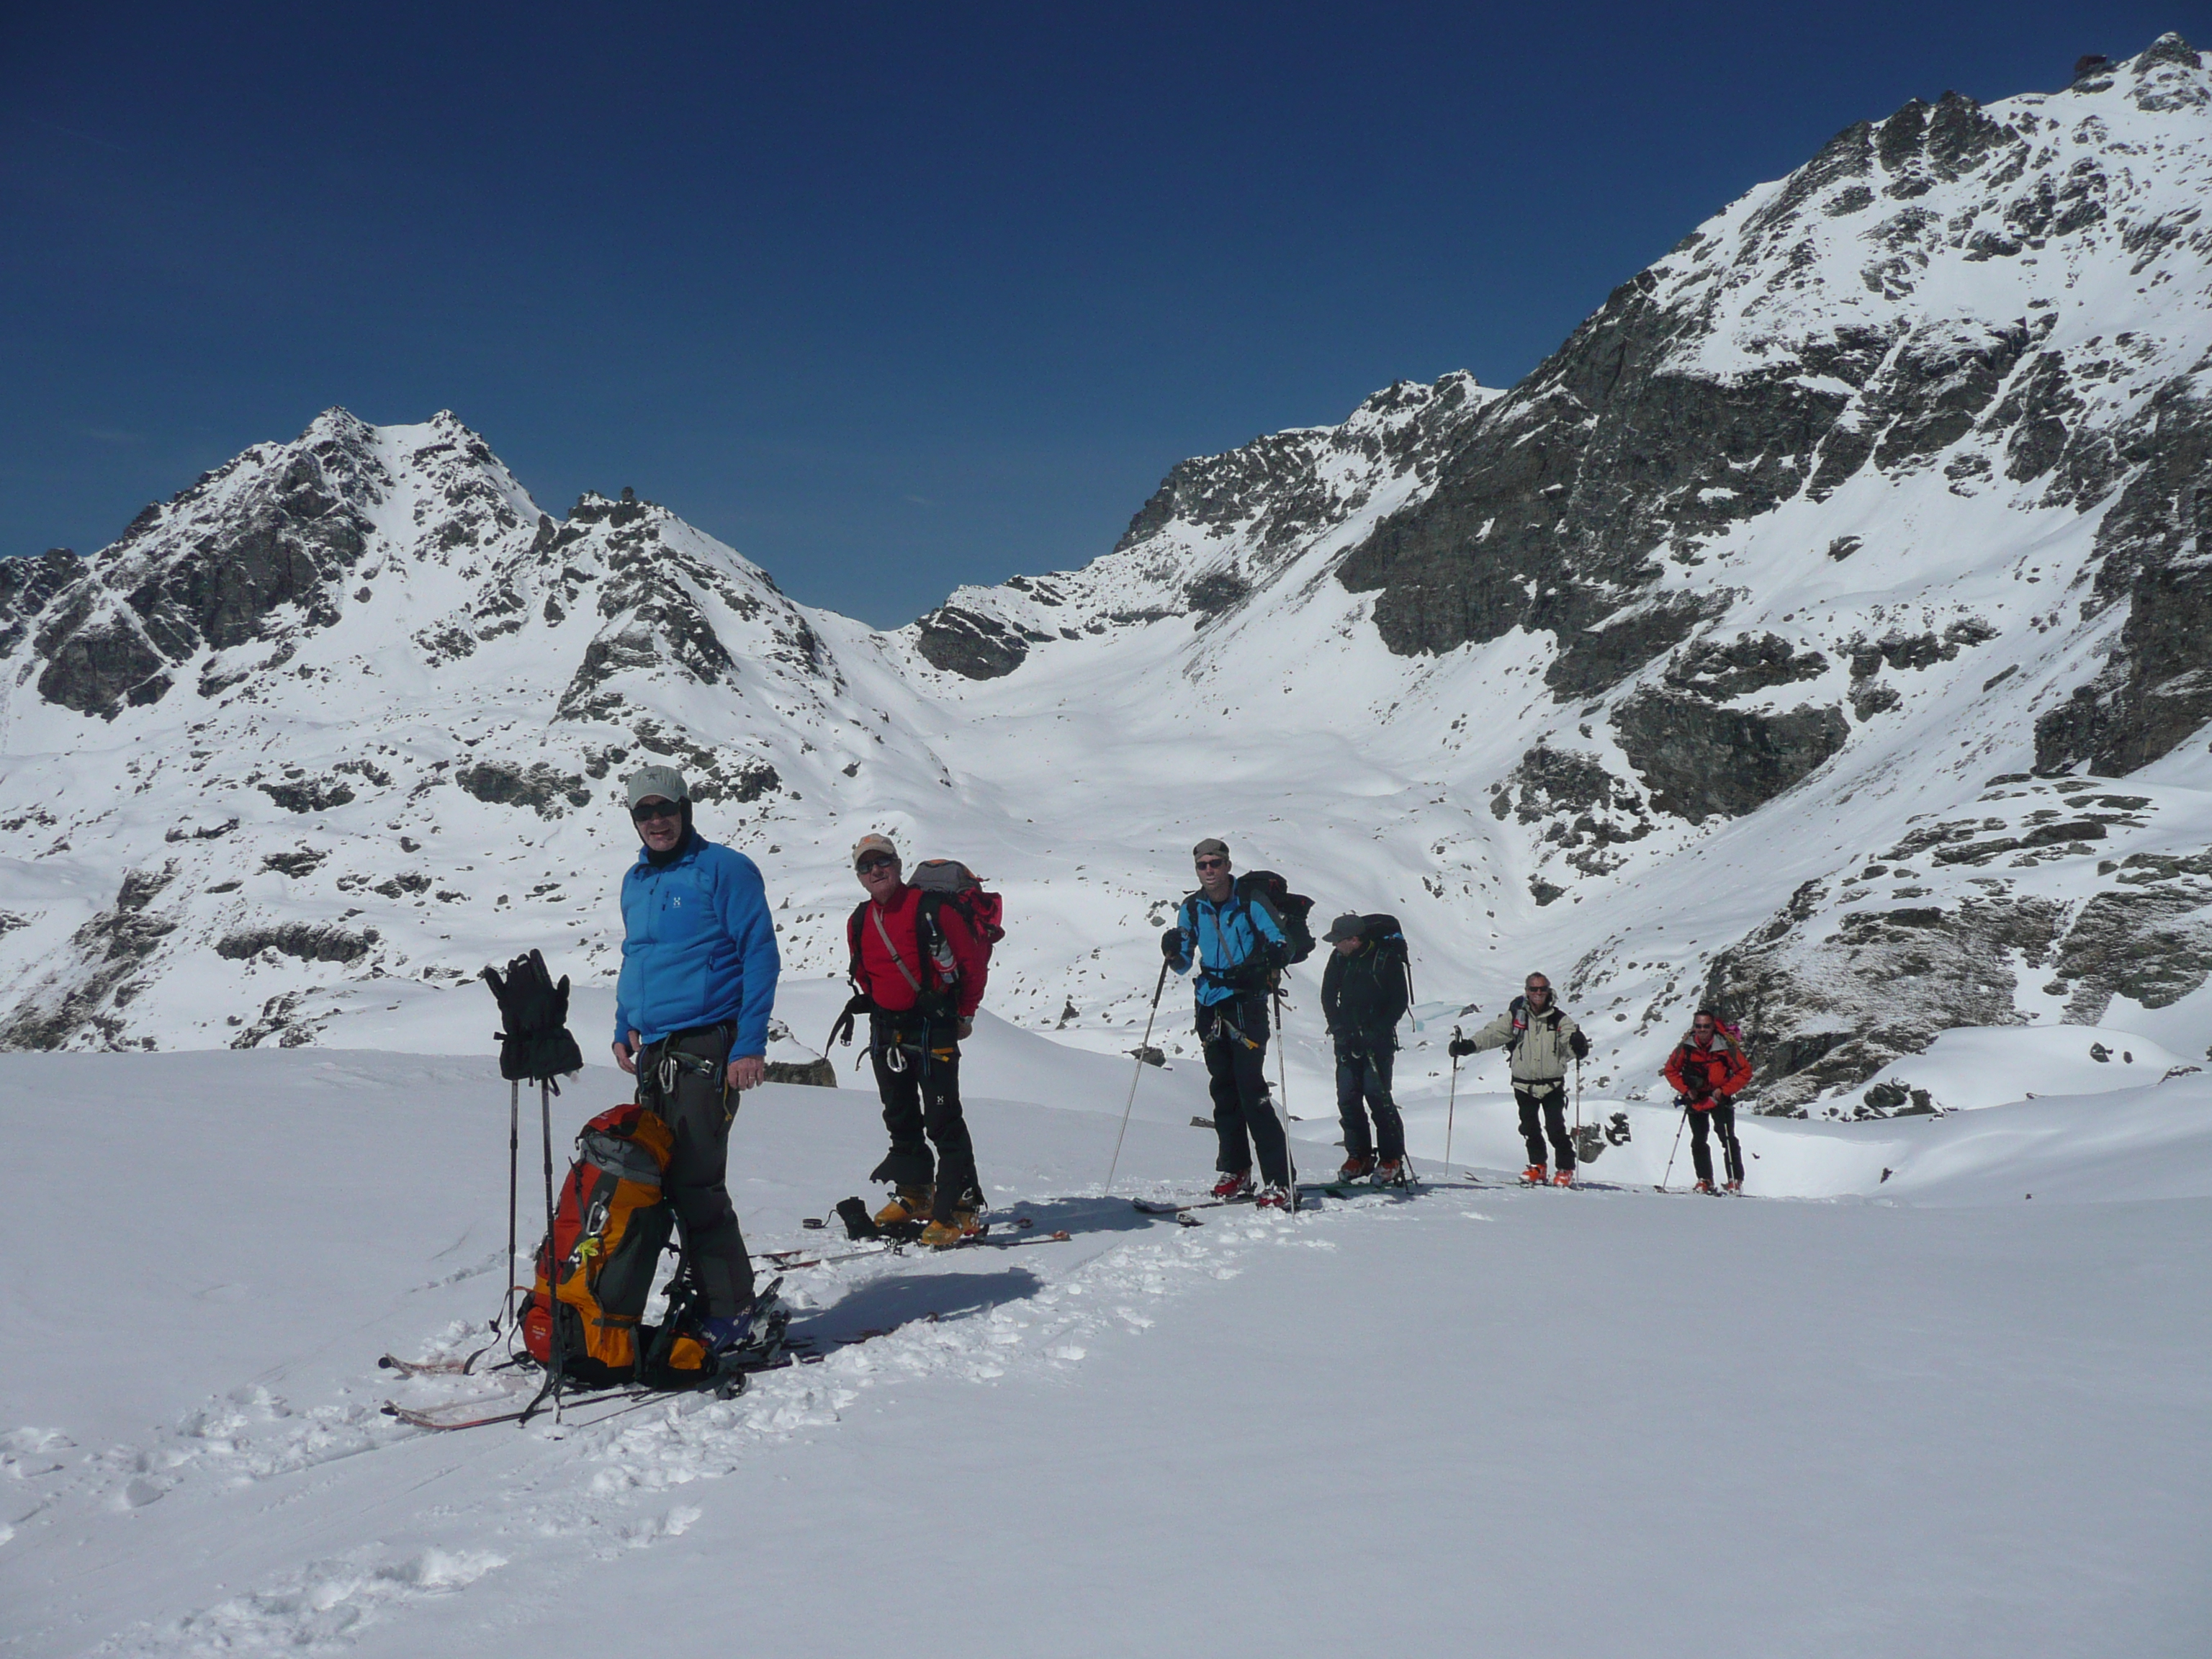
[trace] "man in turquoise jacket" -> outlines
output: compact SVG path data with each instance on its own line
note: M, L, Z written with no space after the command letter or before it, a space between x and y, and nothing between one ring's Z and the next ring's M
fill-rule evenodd
M1196 967L1196 1024L1207 1069L1218 1140L1216 1199L1235 1199L1253 1193L1252 1165L1256 1150L1263 1182L1255 1201L1262 1207L1291 1207L1290 1172L1285 1127L1278 1118L1265 1074L1265 1048L1269 1032L1267 1000L1272 977L1288 960L1285 932L1265 898L1238 894L1224 842L1212 837L1197 843L1193 856L1200 888L1182 901L1175 924L1162 935L1163 956L1179 976Z
M687 784L673 768L648 765L629 781L629 809L643 846L621 884L624 932L612 1051L618 1066L639 1077L638 1099L668 1122L675 1140L662 1188L675 1212L684 1245L706 1297L708 1334L718 1348L745 1341L754 1311L754 1274L726 1184L727 1137L738 1092L764 1079L766 1042L781 963L760 872L745 854L703 839L694 829Z

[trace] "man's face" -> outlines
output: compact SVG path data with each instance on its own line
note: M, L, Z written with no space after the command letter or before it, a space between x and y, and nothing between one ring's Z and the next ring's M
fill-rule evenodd
M653 852L666 852L674 847L682 833L681 805L659 796L647 796L632 808L632 816L642 842Z
M1218 897L1230 887L1230 864L1226 855L1207 854L1198 856L1194 860L1194 866L1200 883L1210 896Z
M901 884L901 863L896 857L878 851L866 854L855 862L857 878L873 900L884 900L895 894Z
M1527 1000L1532 1007L1540 1008L1547 1005L1551 995L1551 989L1547 981L1540 976L1529 979L1524 985L1524 992Z
M1710 1046L1715 1033L1715 1024L1711 1019L1693 1018L1692 1030L1693 1041L1700 1048Z
M1357 953L1362 941L1356 936L1352 938L1334 941L1334 948L1338 954L1346 957Z

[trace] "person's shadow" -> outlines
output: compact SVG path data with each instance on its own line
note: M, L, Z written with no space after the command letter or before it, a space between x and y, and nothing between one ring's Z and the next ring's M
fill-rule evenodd
M789 1327L788 1337L793 1345L825 1349L848 1344L916 1322L940 1322L969 1316L1033 1296L1043 1283L1024 1268L1010 1267L994 1273L943 1273L885 1275L860 1285L833 1305L808 1311Z

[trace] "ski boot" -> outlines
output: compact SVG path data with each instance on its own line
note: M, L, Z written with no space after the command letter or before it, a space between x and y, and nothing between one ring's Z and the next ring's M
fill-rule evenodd
M1372 1185L1378 1187L1407 1186L1412 1184L1412 1176L1405 1160L1401 1158L1377 1161L1370 1178Z
M1368 1178L1377 1167L1375 1154L1369 1154L1348 1156L1338 1172L1337 1178L1339 1182L1347 1183Z
M933 1203L933 1187L927 1185L900 1184L890 1200L874 1214L873 1220L878 1227L889 1228L927 1220Z
M932 1219L920 1234L919 1243L935 1249L951 1248L982 1235L984 1229L976 1210L971 1206L963 1206L956 1210L951 1218L945 1221Z
M1714 1185L1710 1180L1701 1179L1694 1184L1693 1192L1707 1195L1717 1195Z
M1560 1168L1552 1177L1551 1183L1555 1188L1572 1188L1575 1183L1575 1173L1572 1166Z
M1283 1183L1270 1182L1258 1194L1255 1200L1255 1207L1265 1209L1279 1209L1287 1211L1291 1207L1291 1198L1289 1190Z
M1519 1179L1522 1186L1539 1187L1547 1184L1547 1170L1544 1164L1532 1164L1524 1169Z
M1249 1170L1223 1173L1211 1190L1212 1198L1217 1201L1226 1201L1249 1195L1253 1190L1252 1172Z
M1733 1194L1740 1194L1742 1189L1742 1182L1741 1179L1731 1179L1725 1183L1725 1192Z
M791 1313L772 1285L757 1297L750 1305L735 1316L709 1317L702 1321L700 1328L712 1358L721 1370L755 1369L775 1358L782 1346Z

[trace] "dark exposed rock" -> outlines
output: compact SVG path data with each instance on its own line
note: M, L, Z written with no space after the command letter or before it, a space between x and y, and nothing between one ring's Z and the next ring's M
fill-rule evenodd
M916 650L934 668L978 680L995 678L1012 673L1025 659L1030 647L1015 630L994 618L949 605L919 619Z
M836 1088L837 1085L835 1066L828 1058L817 1058L805 1062L768 1061L764 1068L767 1082Z
M395 899L410 895L419 895L428 891L431 885L431 878L418 872L410 872L394 877L377 884L370 890L384 897Z
M1384 520L1339 567L1339 578L1351 592L1379 591L1373 615L1386 645L1405 655L1496 638L1516 625L1571 635L1619 611L1625 599L1657 574L1652 556L1668 543L1753 516L1796 492L1803 481L1796 458L1808 454L1844 406L1840 394L1807 385L1797 364L1721 383L1669 369L1669 348L1692 322L1657 303L1649 273L1622 287L1518 388L1487 409L1444 465L1432 493Z
M294 852L265 855L263 860L263 869L277 872L289 878L296 878L308 874L322 862L327 855L324 850L302 848Z
M242 929L226 934L216 945L216 954L227 959L246 960L270 948L302 961L346 963L360 960L378 941L380 936L374 927L354 932L330 924L292 922Z
M83 562L71 549L54 548L31 557L0 557L0 657L11 653L21 641L34 618L83 573Z
M1582 701L1619 685L1654 659L1686 639L1702 620L1717 608L1712 601L1672 592L1631 605L1589 627L1561 629L1559 652L1544 676L1557 702Z
M1647 690L1621 702L1611 716L1622 749L1650 791L1652 805L1698 823L1711 817L1736 817L1755 810L1805 778L1843 747L1850 731L1840 708L1806 706L1777 715L1714 706L1700 697Z
M1828 659L1819 652L1797 653L1792 642L1769 632L1761 635L1741 635L1731 640L1703 639L1680 653L1663 672L1667 686L1716 702L1725 702L1774 687L1817 678L1827 672Z
M332 777L305 777L278 783L262 782L257 787L276 805L294 813L319 812L351 803L356 798L354 790L343 781Z
M1251 593L1251 583L1234 568L1212 571L1193 580L1186 586L1183 596L1186 605L1201 623L1234 606Z
M1644 839L1653 830L1640 798L1632 787L1609 774L1594 757L1539 745L1526 751L1514 770L1502 781L1492 804L1495 814L1502 818L1510 811L1523 825L1550 820L1544 841L1569 853L1568 863L1584 874L1603 874L1623 860L1606 848ZM1537 882L1539 904L1548 904L1564 891L1549 882Z
M157 701L171 683L163 659L146 637L137 618L124 609L101 610L105 597L94 583L82 582L40 629L33 648L47 660L37 683L40 696L78 712L112 720L124 707Z
M2107 511L2097 532L2094 602L2108 605L2124 599L2130 607L2117 648L2103 672L2036 722L2037 771L2050 776L2086 762L2096 775L2124 775L2166 754L2212 719L2212 568L2200 551L2212 544L2212 410L2178 385L2163 389L2123 441L2126 451L2140 454L2145 465Z
M175 918L150 913L148 906L174 878L173 866L159 871L134 870L125 873L113 908L98 915L74 931L63 963L23 994L0 1025L0 1050L53 1049L84 1036L93 1036L106 1048L123 1046L123 1024L116 1011L143 987L134 976L179 924Z
M501 760L477 761L455 772L453 782L465 793L487 804L530 807L539 817L550 820L562 816L564 805L579 807L589 805L592 796L580 775L561 773L541 763L525 767Z
M2069 1022L2099 1024L2113 996L2125 996L2150 1009L2168 1006L2202 987L2212 972L2212 886L2191 882L2182 885L2147 887L2137 890L2099 892L2087 902L2059 947L2053 962L2055 975L2075 987L2065 1014Z
M1913 905L1883 912L1846 911L1826 937L1812 938L1808 928L1826 896L1823 883L1810 882L1773 919L1711 960L1702 999L1741 1022L1756 1071L1753 1090L1758 1111L1801 1115L1807 1102L1826 1089L1859 1085L1902 1054L1920 1052L1942 1030L1958 1026L2016 1024L2014 975L2004 964L2015 951L2033 967L2046 962L2065 908L2045 898L1969 898L1954 908Z

